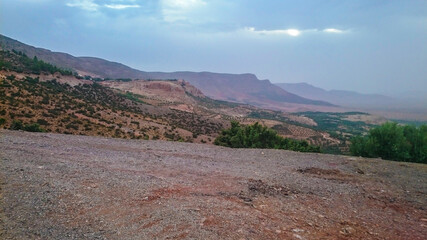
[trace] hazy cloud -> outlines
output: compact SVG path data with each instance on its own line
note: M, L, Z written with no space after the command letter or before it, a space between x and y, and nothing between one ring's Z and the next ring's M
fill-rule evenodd
M342 30L333 28L326 28L328 29L324 29L323 32L330 33L343 33L346 31Z
M286 29L268 30L256 30L256 29L252 27L248 27L244 29L245 31L257 34L266 35L287 35L295 37L300 35L301 33L301 31L297 29Z
M196 9L207 4L205 1L201 0L160 0L161 12L164 20L167 22L171 22L184 21L189 19L189 18L188 14L195 10Z
M323 30L313 29L305 29L301 30L297 29L284 29L264 30L257 30L253 27L248 27L244 28L244 31L249 32L254 34L265 35L287 35L293 37L297 37L305 33L338 33L336 34L348 32L346 30L342 30L333 28L328 28Z
M130 5L122 4L105 4L104 6L111 9L115 9L120 10L130 8L139 8L142 6L135 4Z
M108 8L110 9L121 10L131 8L140 8L141 6L137 4L125 4L128 3L132 3L136 1L132 0L126 0L128 1L120 0L113 0L113 3L107 4L101 5L97 3L93 0L74 0L65 4L67 5L65 6L71 7L75 7L88 11L97 11L102 7ZM114 3L115 2L121 2L119 3Z
M84 10L91 11L97 11L99 7L99 5L92 0L75 0L65 4L69 7L76 7L80 8Z

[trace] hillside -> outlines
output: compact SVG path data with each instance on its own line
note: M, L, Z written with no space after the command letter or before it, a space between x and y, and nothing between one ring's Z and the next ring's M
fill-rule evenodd
M65 53L53 52L45 49L37 48L27 45L13 39L0 35L0 45L2 49L11 51L14 50L23 52L31 58L36 56L45 61L60 67L76 71L83 76L88 75L94 77L115 79L119 78L142 79L182 79L187 81L199 89L206 95L214 99L230 101L249 104L265 108L294 111L301 110L329 110L336 109L334 105L323 101L310 100L288 92L272 84L267 80L260 81L254 74L228 74L204 72L174 72L170 73L154 72L146 72L130 68L122 64L109 61L97 58L87 57L75 57Z
M103 81L97 79L74 77L70 71L58 68L35 58L31 59L21 52L0 51L0 127L11 129L23 129L44 130L58 133L144 139L157 139L193 142L211 143L223 128L229 127L230 120L237 120L247 124L258 121L270 127L276 127L282 136L297 139L308 140L310 143L325 146L336 144L320 131L310 129L310 126L298 126L287 121L306 122L307 118L281 113L282 119L278 121L249 117L253 111L272 112L247 105L215 100L204 96L202 92L184 80L138 80L122 79Z
M7 239L348 239L400 239L423 240L427 234L427 200L426 165L322 154L308 154L277 150L255 149L232 149L208 145L159 141L147 141L114 139L108 138L0 130L0 197L0 239Z

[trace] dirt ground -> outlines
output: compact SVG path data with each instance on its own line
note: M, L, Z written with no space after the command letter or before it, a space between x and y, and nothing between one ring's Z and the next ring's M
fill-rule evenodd
M0 130L0 200L0 239L272 239L424 239L427 235L427 166L423 165L323 154L311 154L277 150L247 149L232 149L208 145L159 141L129 140L67 135Z

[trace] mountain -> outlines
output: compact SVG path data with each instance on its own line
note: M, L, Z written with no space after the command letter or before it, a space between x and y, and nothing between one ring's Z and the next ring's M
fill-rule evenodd
M307 117L276 111L262 109L249 105L216 100L207 97L198 89L185 80L136 80L126 79L106 80L75 76L71 71L59 68L36 58L29 58L26 54L16 51L0 51L0 128L33 131L44 131L69 134L129 138L157 139L206 143L211 143L222 130L230 125L230 120L237 120L244 124L251 124L257 122L274 129L283 137L308 140L312 144L327 146L338 143L320 129L311 129L317 124Z
M254 74L230 74L206 72L173 72L169 73L159 72L146 72L134 69L119 63L113 62L98 58L88 57L75 57L69 54L51 51L46 49L38 48L24 44L16 40L0 35L0 43L1 49L8 50L14 50L22 52L31 57L37 56L39 59L63 68L71 69L83 76L88 75L94 77L116 79L120 78L141 79L184 79L199 89L207 96L216 99L249 104L266 108L284 110L295 109L304 110L314 110L320 108L336 107L334 105L324 101L314 100L308 99L286 91L267 80L259 80Z
M322 101L326 101L335 104L346 107L361 108L383 108L389 106L392 104L396 103L396 99L387 96L376 94L362 94L357 92L340 90L332 90L328 91L318 87L316 87L307 83L277 83L276 85L280 87L286 91L296 94L303 97Z

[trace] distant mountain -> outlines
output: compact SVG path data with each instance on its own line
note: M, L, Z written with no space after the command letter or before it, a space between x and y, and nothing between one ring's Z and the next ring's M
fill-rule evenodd
M335 104L346 107L361 108L373 109L374 108L384 108L388 107L392 104L395 104L397 100L393 98L387 96L376 94L364 94L356 92L351 91L337 90L332 90L328 91L318 87L316 87L307 83L277 83L276 85L289 92L303 97L322 101L326 101Z
M322 100L313 100L288 92L266 80L259 80L254 74L229 74L205 72L173 72L169 73L157 72L146 72L134 69L122 64L108 61L103 59L90 57L75 57L66 53L54 52L45 49L33 47L22 43L13 39L0 35L0 49L21 51L30 57L36 56L40 59L58 66L74 70L83 75L89 75L94 77L118 79L119 78L144 79L184 79L199 89L206 95L214 99L231 101L269 108L276 109L282 109L286 108L310 110L318 108L315 106L326 107L334 107L334 105ZM288 104L297 104L296 107Z

